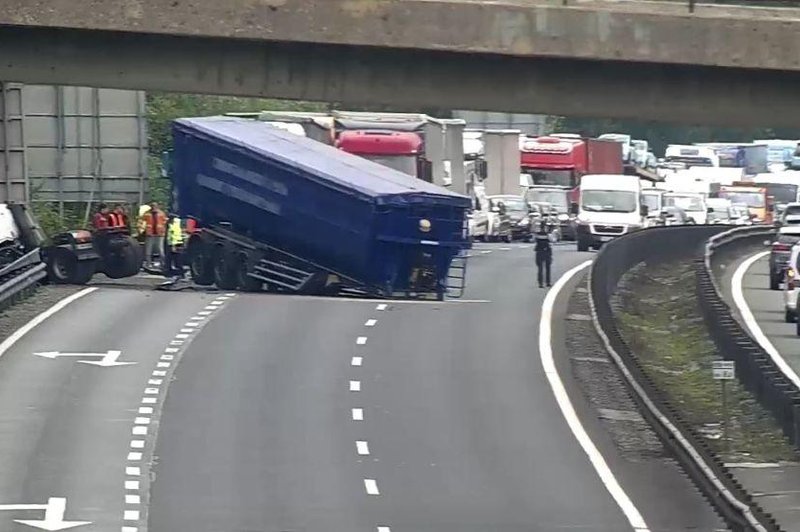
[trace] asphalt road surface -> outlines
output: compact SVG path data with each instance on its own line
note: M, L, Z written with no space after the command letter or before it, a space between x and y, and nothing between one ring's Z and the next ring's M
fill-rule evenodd
M760 329L781 356L796 373L800 374L800 338L796 333L796 324L785 322L784 314L783 291L774 291L769 289L769 276L768 257L765 256L753 263L745 272L741 285L744 299ZM727 268L723 284L728 294L730 294L732 278L734 273L745 260L753 255L741 258ZM729 301L734 300L730 296Z
M60 504L66 504L64 520L91 522L74 530L178 532L437 532L624 531L632 528L564 420L542 368L538 351L538 325L545 290L534 288L535 271L530 245L484 246L470 265L468 291L463 302L383 302L241 294L164 293L102 288L79 299L26 334L0 357L0 530L32 530L14 519L57 521ZM589 418L585 427L651 531L712 530L717 518L683 475L646 476L618 455ZM591 257L568 247L556 251L554 277ZM568 371L560 376L580 415L592 416ZM558 324L554 324L553 357L563 357ZM136 362L103 368L86 362ZM555 323L564 316L564 301L555 305Z

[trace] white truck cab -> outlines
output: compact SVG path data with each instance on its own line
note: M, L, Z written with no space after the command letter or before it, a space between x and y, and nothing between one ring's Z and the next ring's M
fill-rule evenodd
M641 186L638 176L602 174L600 175L586 175L582 177L579 188L580 200L577 209L577 251L586 251L590 248L598 249L605 243L619 236L642 228L646 225L647 207L643 206L641 194Z

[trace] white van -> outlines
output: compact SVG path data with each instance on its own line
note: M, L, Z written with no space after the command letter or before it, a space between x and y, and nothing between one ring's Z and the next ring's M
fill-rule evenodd
M580 198L577 210L577 251L586 251L590 248L599 249L602 244L616 237L644 227L646 222L647 208L642 205L641 186L638 177L625 175L584 175L581 180L579 188Z
M664 195L664 205L669 206L678 207L684 210L693 223L703 225L707 223L708 211L705 195L700 193L684 192L672 192Z

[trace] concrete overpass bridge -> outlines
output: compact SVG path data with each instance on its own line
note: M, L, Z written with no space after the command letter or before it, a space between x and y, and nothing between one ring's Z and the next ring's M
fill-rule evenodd
M0 0L0 80L253 96L340 102L344 104L392 104L398 107L438 106L456 108L741 125L797 125L800 121L800 9L728 7L699 5L692 14L684 3L587 0L553 0L271 0Z

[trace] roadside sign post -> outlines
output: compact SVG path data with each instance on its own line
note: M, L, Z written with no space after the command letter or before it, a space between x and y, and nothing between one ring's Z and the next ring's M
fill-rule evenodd
M713 379L721 381L723 419L723 431L724 447L727 453L730 451L729 428L729 418L727 400L727 381L735 379L735 361L712 361L712 371Z

